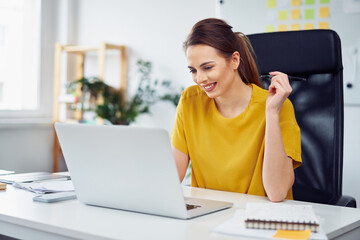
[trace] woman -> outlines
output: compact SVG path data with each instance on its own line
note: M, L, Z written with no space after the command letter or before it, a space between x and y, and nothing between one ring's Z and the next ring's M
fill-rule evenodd
M192 174L191 185L197 187L266 196L273 202L281 201L285 198L292 199L292 193L291 188L294 181L294 169L301 164L301 154L300 131L296 121L292 104L287 98L292 90L286 74L277 71L268 73L273 76L268 91L261 88L258 72L250 51L252 48L246 36L240 33L234 33L231 26L219 19L205 19L195 24L184 45L190 72L196 85L188 88L183 92L177 110L177 115L174 128L171 137L174 155L180 179L183 179L190 160L192 164Z

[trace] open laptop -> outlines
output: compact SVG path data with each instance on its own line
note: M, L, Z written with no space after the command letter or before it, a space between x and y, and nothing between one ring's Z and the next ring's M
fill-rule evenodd
M126 126L114 126L56 123L55 128L64 156L65 160L73 182L78 199L85 204L145 213L183 219L187 219L228 208L232 206L232 203L192 198L184 198L170 143L169 135L166 130L158 128L146 128Z

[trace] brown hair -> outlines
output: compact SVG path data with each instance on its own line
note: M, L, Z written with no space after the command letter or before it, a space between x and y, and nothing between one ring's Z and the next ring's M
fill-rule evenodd
M254 51L248 38L242 32L233 32L231 26L221 19L210 18L199 21L195 24L183 45L185 51L190 46L201 44L210 46L218 50L221 55L227 59L231 58L232 54L236 51L238 51L240 55L240 63L238 68L238 72L243 82L247 84L253 83L261 87L263 87L259 78L258 70L253 57Z

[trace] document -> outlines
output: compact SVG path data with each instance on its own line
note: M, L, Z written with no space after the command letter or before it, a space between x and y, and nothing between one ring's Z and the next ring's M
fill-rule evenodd
M73 191L75 190L73 184L71 180L60 180L58 181L46 181L42 182L22 183L14 183L13 186L14 187L30 191L39 194L49 193L66 192Z

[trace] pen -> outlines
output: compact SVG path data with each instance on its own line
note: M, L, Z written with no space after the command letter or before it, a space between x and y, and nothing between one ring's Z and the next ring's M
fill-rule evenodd
M306 78L299 77L289 76L288 74L288 79L291 81L306 81ZM266 79L270 80L273 79L271 78L275 76L272 75L260 75L261 80L262 79Z

